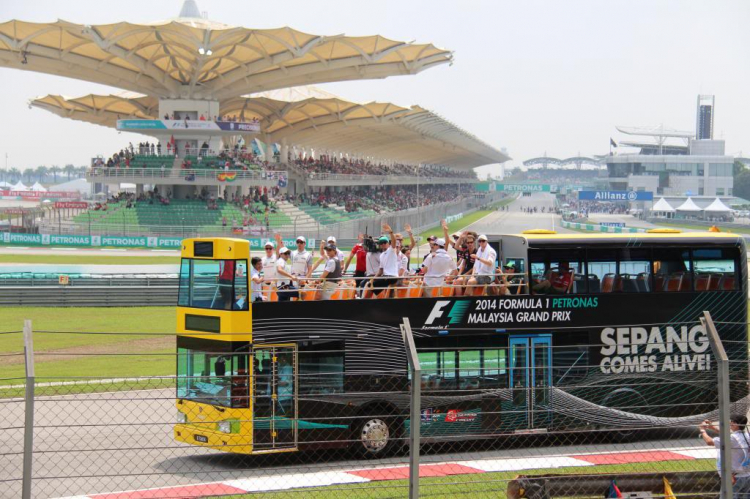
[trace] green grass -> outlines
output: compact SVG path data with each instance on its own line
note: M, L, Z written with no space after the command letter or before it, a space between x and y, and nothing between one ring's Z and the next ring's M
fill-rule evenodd
M562 474L573 475L591 475L637 473L664 473L706 471L715 470L715 461L711 459L699 459L687 461L673 461L638 463L618 465L606 465L587 467L574 467L460 475L420 478L420 496L432 499L453 499L457 497L505 497L508 483L520 475ZM375 481L367 483L298 489L261 494L264 499L273 499L305 497L325 498L342 497L355 497L359 499L383 499L397 497L406 497L408 493L408 480L394 480L392 481ZM256 494L228 496L233 499L260 497ZM593 497L602 497L605 491Z
M0 323L4 324L4 331L21 331L24 319L32 319L36 374L39 382L52 381L40 378L73 379L78 376L91 377L132 377L174 374L175 364L173 345L176 325L175 309L171 307L100 308L0 307ZM24 376L24 367L19 357L0 356L0 379L0 384L17 384L18 380L8 379ZM23 352L23 338L20 333L0 335L0 354ZM113 334L79 334L75 333L117 333Z
M507 205L516 200L516 197L508 197L490 205L489 209L481 210L474 212L448 224L448 233L451 234L461 230L493 212L499 207ZM427 237L431 235L436 235L442 238L443 232L442 227L438 224L416 236L419 245L425 242Z
M113 256L71 255L57 255L35 254L31 255L21 254L2 254L0 257L0 263L55 264L121 265L167 264L180 264L180 257L176 256Z

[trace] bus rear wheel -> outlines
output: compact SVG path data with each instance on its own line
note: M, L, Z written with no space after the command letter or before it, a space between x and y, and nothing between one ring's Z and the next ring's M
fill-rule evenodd
M376 417L374 418L364 418L356 425L354 444L356 453L365 458L380 458L390 455L393 451L397 440L394 421L389 418Z

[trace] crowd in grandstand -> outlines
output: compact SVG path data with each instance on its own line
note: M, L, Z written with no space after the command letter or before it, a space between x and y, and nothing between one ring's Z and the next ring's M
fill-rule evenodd
M274 170L278 168L277 165L271 164L260 157L244 148L227 149L223 150L217 155L212 155L208 154L207 147L205 143L206 149L202 149L197 155L186 155L181 165L182 169L188 170L197 168L222 170L226 171L235 170L249 171L250 170Z
M322 155L315 160L311 157L294 159L293 164L303 173L313 176L317 174L336 174L401 175L429 177L475 178L474 171L458 171L443 166L433 165L424 165L420 166L401 164L374 163L367 160L341 158Z
M303 204L325 207L333 206L342 206L348 212L364 211L369 210L379 213L401 210L461 199L469 194L461 194L458 186L450 185L421 186L417 195L417 186L391 186L350 188L340 191L327 190L316 193L302 193L295 196L289 195L286 199L296 206Z

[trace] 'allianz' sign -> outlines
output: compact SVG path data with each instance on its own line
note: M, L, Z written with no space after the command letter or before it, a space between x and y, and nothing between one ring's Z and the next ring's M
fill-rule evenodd
M631 202L636 201L653 201L653 193L646 191L578 191L578 200L607 201L627 201Z

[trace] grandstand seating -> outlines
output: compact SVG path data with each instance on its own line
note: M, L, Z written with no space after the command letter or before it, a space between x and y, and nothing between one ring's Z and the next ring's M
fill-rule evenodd
M222 169L223 171L226 160L216 156L203 156L200 162L198 157L194 155L188 155L183 158L191 163L190 169L200 170L209 170L213 169L217 170ZM262 169L260 165L249 163L244 163L248 170L253 171L261 171ZM232 161L230 169L240 169Z
M221 230L224 217L227 221L227 226L231 227L234 221L238 227L248 215L238 207L222 200L217 201L218 210L207 210L205 201L195 200L176 200L172 199L169 205L162 205L158 201L150 205L148 201L140 201L135 204L135 208L126 208L124 202L116 203L108 203L108 211L91 211L91 222L103 226L111 226L113 230L121 229L125 225L132 227L166 226L177 227L183 226L192 227L199 227L203 230ZM278 227L291 224L292 220L285 213L270 213L269 222L270 227ZM74 217L74 221L81 224L87 224L89 220L89 213L83 213ZM264 216L262 212L253 215L262 225ZM257 202L256 208L263 210L264 206Z
M300 204L299 208L317 222L324 225L370 217L377 216L377 213L371 210L367 210L352 212L348 212L330 207L326 208L305 204Z
M174 161L174 155L164 155L160 156L150 155L135 155L130 163L130 168L159 168L163 165L165 165L166 169L171 169Z

